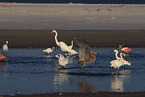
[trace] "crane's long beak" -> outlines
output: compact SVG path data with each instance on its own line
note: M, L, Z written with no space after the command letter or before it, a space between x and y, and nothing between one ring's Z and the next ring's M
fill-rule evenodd
M101 54L97 52L96 54Z
M100 54L98 52L94 52L94 54Z
M97 54L97 52L92 52L95 54Z

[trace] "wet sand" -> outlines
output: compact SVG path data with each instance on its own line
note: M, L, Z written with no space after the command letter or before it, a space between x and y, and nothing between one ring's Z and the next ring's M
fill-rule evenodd
M63 41L69 45L70 45L72 40L74 40L74 37L80 38L87 42L92 47L118 47L119 44L125 44L125 46L134 47L145 47L145 30L57 30L58 34L58 39L59 41ZM30 48L28 47L36 48L49 47L56 46L54 38L54 34L50 34L51 30L0 30L1 41L0 42L0 46L2 46L5 42L7 39L9 42L9 47L12 48L24 48L22 47ZM74 41L74 46L77 46L75 42Z

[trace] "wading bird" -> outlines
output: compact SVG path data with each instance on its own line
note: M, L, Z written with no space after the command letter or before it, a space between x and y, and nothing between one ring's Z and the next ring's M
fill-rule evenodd
M45 50L42 51L46 53L47 54L48 54L54 51L55 47L51 47L53 48L48 48Z
M79 73L82 68L82 70L87 71L85 70L84 70L84 66L86 66L88 64L94 63L96 59L96 56L92 54L98 54L96 52L92 51L90 53L90 46L86 43L83 41L76 38L75 39L75 40L77 44L79 47L79 63L78 61L79 65L82 65L81 69L80 68Z
M122 51L126 51L124 52L128 53L132 51L132 49L128 47L124 47L120 50Z
M123 53L120 53L120 57L118 57L118 52L119 54L118 50L114 49L116 50L112 51L116 53L115 54L116 59L121 59L121 54Z
M132 49L128 47L124 47L124 44L120 45L119 44L118 52L119 50L122 54L123 52L123 57L129 56L129 54L128 53L132 51Z
M70 47L66 45L67 44L62 41L59 42L57 38L58 36L58 32L57 34L56 30L54 30L49 33L55 33L55 39L56 45L60 47L60 49L64 52L70 53L71 55L74 54L78 54L78 52L74 51L76 50L70 49Z
M5 52L7 57L8 45L8 41L5 42L7 43L2 46L3 52L3 56Z
M65 67L69 62L69 60L70 56L67 56L66 58L61 54L57 54L56 57L59 58L59 62L58 60L60 66L57 68L61 68L62 65L65 69Z
M116 60L112 60L110 63L111 65L110 66L114 68L112 74L114 74L114 69L116 69L117 67L118 71L118 75L119 73L119 68L122 66L126 65L130 66L131 64L131 63L123 59L122 55L123 55L121 52L120 57L118 57L117 53L118 55L118 50L115 49L114 52L115 52Z
M0 61L5 61L6 60L6 56L0 54Z

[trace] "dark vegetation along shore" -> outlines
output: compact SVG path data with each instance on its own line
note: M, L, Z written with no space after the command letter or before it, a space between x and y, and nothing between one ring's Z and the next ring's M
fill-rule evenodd
M145 30L56 30L58 33L58 39L59 41L63 41L69 45L71 44L71 40L74 40L74 37L77 37L82 39L89 43L90 46L93 47L115 47L119 45L120 44L125 44L125 46L134 47L145 47ZM9 47L14 48L30 48L28 47L36 48L49 47L56 46L54 38L54 34L50 34L51 30L0 30L0 34L1 38L0 44L1 48L2 46L5 42L7 39L9 42ZM77 46L75 42L73 46Z

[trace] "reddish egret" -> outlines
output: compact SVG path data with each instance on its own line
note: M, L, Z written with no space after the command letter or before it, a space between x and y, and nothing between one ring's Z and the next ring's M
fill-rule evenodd
M96 59L96 56L92 54L98 54L96 52L92 51L90 53L90 46L85 42L76 38L75 39L75 40L77 44L79 47L79 63L78 61L79 65L82 65L81 69L80 68L79 73L82 68L82 70L87 71L85 70L84 70L84 66L86 66L88 64L94 63Z

